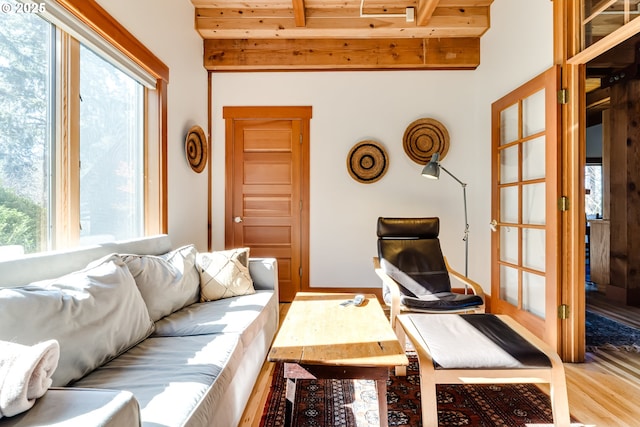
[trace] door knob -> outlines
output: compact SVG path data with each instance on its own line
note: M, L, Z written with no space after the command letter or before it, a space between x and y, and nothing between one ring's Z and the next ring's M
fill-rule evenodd
M241 217L237 216L234 218L234 222L236 223L240 223L244 220Z
M492 231L495 232L497 231L497 222L494 218L489 224Z

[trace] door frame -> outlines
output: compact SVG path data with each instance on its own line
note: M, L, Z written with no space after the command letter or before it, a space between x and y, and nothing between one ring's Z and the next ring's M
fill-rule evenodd
M558 350L563 362L583 362L585 358L585 317L586 303L585 280L585 228L586 224L584 200L584 171L586 160L586 122L585 79L586 63L640 32L640 19L635 19L585 49L581 50L582 0L553 0L554 39L554 63L562 66L562 87L568 90L567 103L562 105L561 170L561 194L569 197L569 210L564 212L561 218L561 303L569 306L569 315L567 320L561 323L561 345Z
M234 122L238 120L267 119L294 120L300 120L301 142L301 167L300 176L302 181L300 185L300 263L301 267L300 282L300 291L309 291L309 267L310 263L309 250L310 222L310 120L312 116L312 106L229 106L223 108L223 116L225 123L225 248L229 248L233 245L234 222L233 203L234 189L233 185L234 169L234 153L233 146L235 138L234 133Z

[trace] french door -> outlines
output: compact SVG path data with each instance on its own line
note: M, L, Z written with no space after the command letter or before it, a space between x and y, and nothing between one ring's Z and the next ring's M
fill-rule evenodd
M560 235L559 160L560 105L558 101L558 90L560 83L560 68L555 66L492 104L492 237L492 282L491 307L493 312L510 315L554 348L558 349L559 326L558 305L560 298L559 261Z

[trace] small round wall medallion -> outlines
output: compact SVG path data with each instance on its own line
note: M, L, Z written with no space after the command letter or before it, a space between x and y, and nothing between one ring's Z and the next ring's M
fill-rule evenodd
M185 142L185 151L187 160L191 168L197 173L202 172L206 166L208 154L208 147L204 130L199 126L193 126L188 133Z
M403 148L410 159L421 165L427 164L430 160L433 154L440 153L440 160L444 159L449 149L450 140L448 132L445 126L437 120L428 118L422 118L411 123L406 130L403 139Z
M382 145L374 141L368 140L357 143L350 151L347 158L347 168L349 173L354 180L363 183L372 183L377 181L383 177L387 170L389 162L387 154Z

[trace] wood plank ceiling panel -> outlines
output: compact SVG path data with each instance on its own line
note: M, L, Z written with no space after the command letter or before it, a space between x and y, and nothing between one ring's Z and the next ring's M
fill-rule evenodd
M306 24L304 28L296 26L293 10L268 10L237 13L233 10L224 9L197 9L196 24L198 31L204 39L280 38L293 39L327 38L331 39L342 38L433 38L480 37L489 28L489 8L436 8L427 26L418 26L415 22L407 23L404 18L364 17L360 19L358 10L350 10L340 13L318 9L307 9Z

